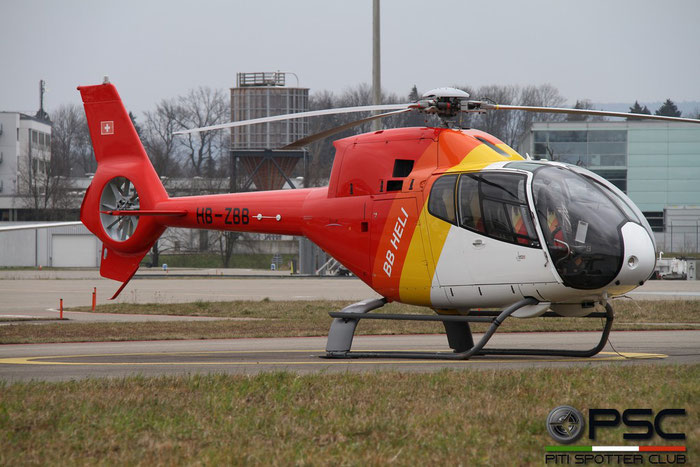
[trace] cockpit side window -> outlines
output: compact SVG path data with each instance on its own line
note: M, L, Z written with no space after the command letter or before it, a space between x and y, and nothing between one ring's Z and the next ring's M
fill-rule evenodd
M457 180L457 175L447 175L439 178L435 181L431 190L428 206L428 211L434 216L453 224L456 224L455 195L455 187Z
M536 232L525 194L526 180L526 175L510 173L484 173L480 174L463 174L459 181L458 197L460 226L500 240L525 246L539 248L540 244Z
M460 211L460 226L485 233L484 221L482 214L479 192L478 179L467 176L461 176L459 187Z

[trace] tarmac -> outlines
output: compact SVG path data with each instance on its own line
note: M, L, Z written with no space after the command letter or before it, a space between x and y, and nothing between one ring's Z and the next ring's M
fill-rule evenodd
M97 288L97 303L182 303L200 301L269 300L361 300L380 296L358 278L290 276L289 271L264 271L244 269L217 269L199 270L183 269L171 270L166 274L161 269L140 271L115 301L108 300L120 286L117 282L100 277L97 270L11 270L0 270L0 319L6 322L9 316L21 318L54 318L58 316L59 299L63 299L64 309L91 305L93 288ZM675 299L700 300L700 281L649 281L628 295L633 299L656 300L670 300ZM71 320L104 321L193 319L188 318L129 315L112 315L68 312L63 315Z
M0 380L65 380L95 376L118 377L137 374L158 375L217 372L250 374L265 371L287 370L305 372L386 371L434 371L444 368L490 369L574 366L586 365L700 363L700 330L652 330L611 332L610 344L594 358L482 356L459 362L394 359L324 359L326 337L176 341L162 341L0 345ZM360 300L379 296L357 278L328 278L292 277L286 272L259 273L248 270L170 270L165 278L162 271L145 272L134 278L116 302L159 303L241 300ZM98 303L105 303L118 286L116 282L100 278L97 270L2 270L0 274L0 324L12 323L15 319L56 318L59 298L63 298L65 307L90 306L93 287L97 288ZM503 347L589 348L594 345L600 335L590 332L497 333L488 346ZM444 335L412 335L408 336L357 336L352 350L386 350L449 351ZM659 300L682 299L700 300L700 281L650 281L630 294L630 298ZM147 315L130 315L64 311L65 321L128 321L209 320L218 318ZM29 321L38 324L48 321Z
M180 269L164 273L160 270L147 270L136 275L115 301L109 299L120 286L118 282L100 277L98 270L0 270L0 319L7 321L7 317L28 318L58 318L59 299L63 299L64 309L91 305L93 289L97 288L97 304L118 303L183 303L200 301L269 300L357 300L379 297L377 293L357 278L335 277L324 278L300 276L291 276L288 272L241 269L214 269L202 270ZM131 315L64 312L64 317L70 320L85 321L120 321L175 320L181 319L198 320L203 318L144 315Z
M302 373L319 372L349 372L404 371L433 372L444 368L477 370L548 367L576 367L596 365L620 365L698 363L700 359L700 331L621 331L610 334L610 344L594 358L477 356L465 361L386 359L325 359L325 337L210 340L3 345L0 349L0 380L12 381L29 380L59 381L92 377L122 377L132 375L172 375L205 373L253 374L263 372L286 370ZM504 347L590 348L598 340L598 333L590 332L506 333L494 336L488 347ZM357 336L352 350L394 350L449 351L444 335L412 335L408 336Z

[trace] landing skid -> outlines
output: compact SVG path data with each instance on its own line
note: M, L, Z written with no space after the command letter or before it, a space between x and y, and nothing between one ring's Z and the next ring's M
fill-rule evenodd
M446 315L415 315L368 313L387 304L386 298L363 301L350 305L339 312L328 312L334 319L329 332L325 358L397 358L451 360L466 360L475 355L512 355L539 356L590 357L600 352L606 345L613 321L613 310L610 304L605 304L606 311L590 313L586 318L606 318L600 340L596 346L587 350L549 349L532 349L484 348L504 320L523 307L540 303L532 298L526 298L515 303L501 311L475 311L466 316ZM350 351L357 323L362 319L375 319L421 321L441 321L445 327L449 344L453 352L368 351ZM490 323L489 328L475 345L469 326L470 322ZM562 317L552 312L546 312L541 317Z

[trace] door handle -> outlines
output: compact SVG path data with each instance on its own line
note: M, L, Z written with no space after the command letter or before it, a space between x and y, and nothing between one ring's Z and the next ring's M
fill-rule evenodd
M473 246L479 248L479 247L483 247L485 244L485 242L484 241L480 239L477 239L472 242Z

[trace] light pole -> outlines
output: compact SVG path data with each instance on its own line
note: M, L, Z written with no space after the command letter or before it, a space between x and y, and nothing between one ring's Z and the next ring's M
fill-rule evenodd
M381 71L380 48L380 0L373 0L373 58L372 75L373 79L372 83L373 93L373 105L381 105ZM379 119L372 121L372 128L375 132L381 129L381 124Z

